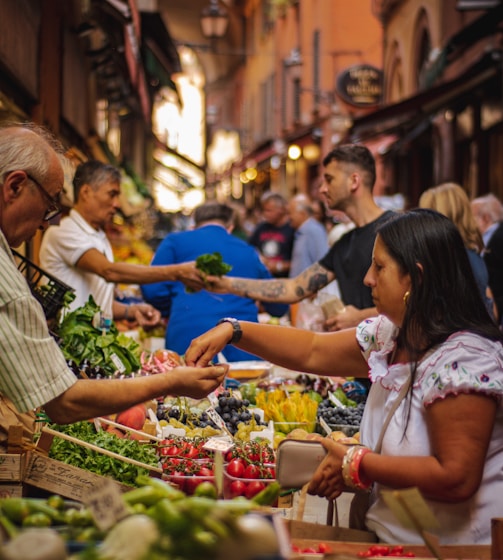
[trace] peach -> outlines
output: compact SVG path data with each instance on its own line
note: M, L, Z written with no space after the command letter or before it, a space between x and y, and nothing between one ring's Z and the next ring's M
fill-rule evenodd
M144 404L140 404L132 407L122 412L117 415L116 422L125 426L138 430L142 429L146 419L147 415L147 410Z

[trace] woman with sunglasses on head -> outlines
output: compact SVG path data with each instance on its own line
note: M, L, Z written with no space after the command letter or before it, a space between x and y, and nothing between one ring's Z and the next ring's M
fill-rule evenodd
M345 376L349 370L354 376L368 377L372 383L361 425L361 446L349 448L327 438L320 440L328 453L309 484L309 493L334 499L349 486L370 491L370 504L365 520L367 528L376 532L381 542L421 543L421 537L414 531L403 527L382 499L381 490L417 487L439 522L438 536L441 544L483 544L491 541L491 518L503 516L501 497L503 490L503 337L487 310L479 294L460 232L448 218L432 210L419 209L391 217L379 228L365 284L370 287L379 315L364 321L356 328L330 333L320 333L267 325L258 325L227 320L193 341L185 356L188 364L205 365L226 343L233 343L280 366L321 375ZM396 403L378 453L374 452L381 434L381 428Z

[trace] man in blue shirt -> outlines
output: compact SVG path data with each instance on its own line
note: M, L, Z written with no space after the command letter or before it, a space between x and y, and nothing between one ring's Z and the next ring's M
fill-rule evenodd
M318 261L325 255L329 248L326 229L320 222L313 217L313 208L311 203L306 195L300 194L292 198L288 204L288 212L291 224L295 229L294 241L289 276L294 278L314 263Z
M220 252L223 261L233 267L228 276L250 277L257 279L269 279L273 277L260 260L257 250L232 234L233 210L229 205L209 201L195 209L193 216L195 225L193 230L168 234L159 246L152 261L152 265L165 265L193 261L202 254ZM165 347L183 354L190 344L191 340L215 325L220 318L230 316L249 321L258 322L258 307L253 299L228 294L219 295L203 290L196 293L188 293L183 283L170 281L145 285L141 288L144 299L160 310L163 316L168 317ZM258 359L252 355L232 346L227 346L223 353L227 361L238 361ZM288 305L272 303L263 305L272 316L281 316L286 313Z

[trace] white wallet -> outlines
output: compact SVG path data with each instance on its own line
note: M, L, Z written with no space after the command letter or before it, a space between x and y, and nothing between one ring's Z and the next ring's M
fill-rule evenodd
M303 440L285 439L280 442L276 451L276 478L282 488L287 489L301 488L310 481L315 471L326 455L326 451L319 441L311 440Z

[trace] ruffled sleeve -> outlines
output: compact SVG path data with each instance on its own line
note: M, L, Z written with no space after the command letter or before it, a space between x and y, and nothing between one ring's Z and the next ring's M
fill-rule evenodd
M356 331L356 338L364 357L368 362L372 352L379 352L383 351L388 352L392 350L394 345L394 341L397 333L397 328L385 316L379 316L366 319L359 324Z
M422 385L424 389L424 405L427 406L439 398L444 398L450 394L470 393L477 392L493 396L500 400L503 394L503 350L501 345L476 335L468 333L459 333L452 336L421 365L422 375Z

